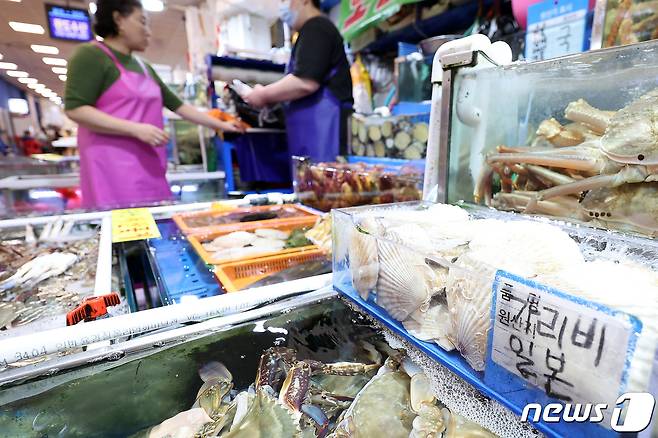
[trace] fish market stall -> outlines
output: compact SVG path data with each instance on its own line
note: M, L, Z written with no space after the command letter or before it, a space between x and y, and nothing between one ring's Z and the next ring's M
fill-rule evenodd
M658 436L651 415L638 419L636 401L658 395L658 243L650 237L655 230L654 162L651 153L655 121L655 43L645 43L537 63L509 65L509 48L479 35L446 43L438 50L433 77L434 103L428 126L424 184L416 171L400 172L358 164L300 162L296 170L297 198L284 196L147 209L151 233L124 242L102 231L116 224L117 211L92 214L72 220L37 220L28 227L16 220L2 247L3 289L8 299L0 307L2 319L12 317L0 347L0 430L12 436L70 436L375 437L618 437L633 422L641 438ZM90 273L97 252L93 294L118 290L122 313L69 326L42 326L41 331L19 332L21 324L55 308L60 315L72 297L48 290L56 280L71 288ZM86 234L100 226L100 234L73 241L61 238ZM19 257L47 261L39 271ZM109 283L103 279L113 264L116 275ZM103 243L113 239L109 261ZM565 84L555 91L556 78ZM86 248L98 239L98 249Z

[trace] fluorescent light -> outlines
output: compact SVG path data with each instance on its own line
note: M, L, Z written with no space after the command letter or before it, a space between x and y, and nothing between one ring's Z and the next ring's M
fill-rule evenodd
M95 36L97 37L95 37L97 41L101 42L104 41L104 38L97 35Z
M96 3L92 1L92 2L89 3L89 10L92 15L96 13L97 9L97 7Z
M46 98L50 98L58 96L56 94L56 93L51 92L49 93L42 93L42 96Z
M67 75L60 75L58 76L60 80L66 82L67 78Z
M12 77L19 78L25 78L29 77L29 74L28 73L23 71L9 70L8 72L7 70L7 75Z
M44 63L48 65L59 66L66 66L68 62L64 59L60 58L44 57L45 58L42 58Z
M32 89L36 91L40 91L41 89L45 88L45 85L38 83L30 83L29 85L28 83L28 88Z
M19 32L38 34L44 34L45 32L44 28L40 25L19 22L9 21L9 25L14 31Z
M54 73L59 75L62 74L67 74L67 68L63 67L53 67L52 70Z
M25 115L29 113L29 108L27 100L18 98L9 98L8 103L9 112L15 114L21 115Z
M13 70L17 69L17 65L13 63L4 62L0 62L0 69L9 70Z
M147 11L156 12L160 12L164 10L164 2L161 0L142 0L142 7Z
M30 47L34 52L44 54L50 54L55 55L59 54L59 50L57 47L44 45L31 45Z
M31 78L27 77L29 78L18 78L18 80L19 82L27 85L28 84L34 84L38 83L37 79Z

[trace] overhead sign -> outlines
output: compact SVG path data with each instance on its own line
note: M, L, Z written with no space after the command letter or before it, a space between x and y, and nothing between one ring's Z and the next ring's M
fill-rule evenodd
M363 31L377 23L384 20L397 13L402 5L416 2L420 0L341 0L341 5L339 27L345 41L348 42Z
M92 37L90 17L85 9L71 8L55 5L45 4L49 30L51 38L57 39L77 41L90 41Z
M528 6L528 24L526 36L526 59L530 61L537 61L581 52L588 49L587 26L588 0L548 0Z

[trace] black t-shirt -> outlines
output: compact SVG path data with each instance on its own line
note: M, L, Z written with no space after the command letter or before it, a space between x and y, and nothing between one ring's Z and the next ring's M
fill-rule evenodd
M353 102L352 93L352 83L347 58L345 54L342 37L333 23L327 18L323 16L317 16L307 21L300 30L294 49L296 65L293 74L301 78L313 80L321 84L326 84L338 100L345 102ZM330 72L336 66L336 74L326 83L325 81Z

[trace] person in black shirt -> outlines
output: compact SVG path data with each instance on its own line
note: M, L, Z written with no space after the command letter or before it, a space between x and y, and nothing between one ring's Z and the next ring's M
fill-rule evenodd
M341 35L336 27L319 9L320 0L289 0L282 4L280 14L282 21L294 30L299 32L292 54L285 77L275 83L265 86L256 86L244 99L257 108L280 102L286 102L286 120L289 151L291 155L308 156L317 161L334 161L336 156L346 152L347 132L347 120L353 105L351 77Z

